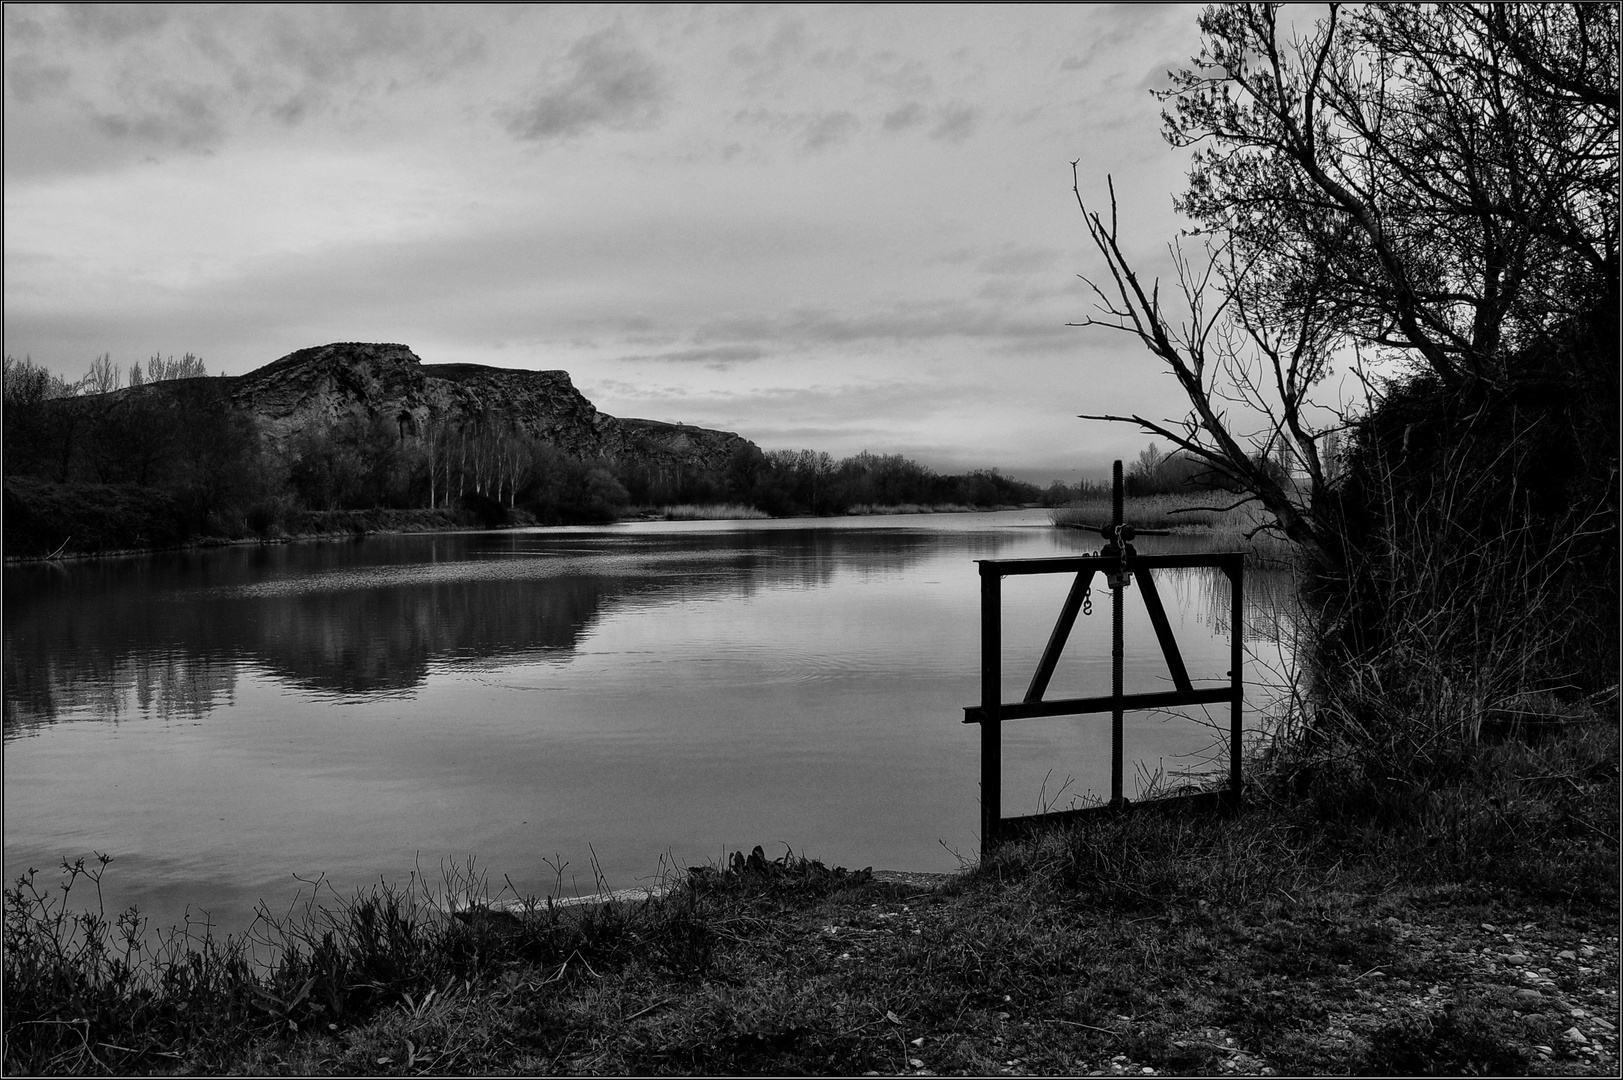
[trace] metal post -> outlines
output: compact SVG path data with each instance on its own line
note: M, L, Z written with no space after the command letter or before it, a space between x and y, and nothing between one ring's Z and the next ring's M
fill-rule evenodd
M1238 809L1242 794L1242 667L1244 658L1243 649L1243 557L1236 557L1230 577L1231 583L1231 682L1233 693L1230 739L1230 795L1234 808Z
M981 582L981 702L983 713L981 724L981 852L984 859L996 844L1001 820L1001 753L1000 730L1001 678L1001 621L1000 598L1001 575L995 567L983 562L980 566Z
M1123 591L1120 558L1126 553L1121 531L1123 523L1123 482L1122 463L1118 458L1113 465L1112 516L1113 544L1117 550L1118 562L1111 579L1112 605L1112 681L1111 806L1123 806L1123 676L1124 654L1123 635Z

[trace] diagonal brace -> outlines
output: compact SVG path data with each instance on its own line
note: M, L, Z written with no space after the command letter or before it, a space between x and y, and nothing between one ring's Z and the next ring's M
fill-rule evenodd
M1079 572L1065 601L1058 619L1023 700L1027 703L1040 702L1051 679L1060 656L1071 632L1094 573L1094 569L1085 569Z
M1188 692L1192 689L1189 677L1149 569L1133 568L1133 574L1139 585L1149 617L1157 635L1176 689L1181 692Z

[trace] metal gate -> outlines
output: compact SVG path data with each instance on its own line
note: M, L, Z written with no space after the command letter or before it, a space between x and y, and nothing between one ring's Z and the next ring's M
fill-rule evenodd
M1179 802L1236 808L1241 796L1242 660L1244 552L1138 556L1131 542L1136 535L1158 534L1159 530L1137 530L1123 523L1121 461L1113 469L1113 521L1098 530L1107 543L1098 555L1014 560L977 560L981 584L981 704L965 708L964 722L981 724L981 848L983 857L1000 841L1048 825L1091 814L1125 810L1129 802L1122 796L1123 714L1129 710L1161 709L1184 705L1230 703L1229 778L1224 790L1183 797ZM1001 724L1007 721L1110 712L1112 717L1111 800L1106 806L1006 818L1001 815ZM1225 572L1231 584L1231 639L1229 685L1196 690L1191 683L1153 579L1154 570L1213 566ZM1023 698L1017 702L1001 701L1002 659L1001 585L1003 577L1070 572L1076 576ZM1108 696L1045 700L1045 692L1096 573L1108 580L1112 597L1112 690ZM1130 580L1136 583L1165 658L1174 690L1126 695L1123 691L1123 593Z

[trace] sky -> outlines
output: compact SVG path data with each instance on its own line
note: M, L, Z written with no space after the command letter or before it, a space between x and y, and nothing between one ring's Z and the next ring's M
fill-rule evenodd
M1151 439L1129 426L1079 420L1077 413L1139 413L1158 420L1188 411L1174 380L1127 334L1070 325L1095 312L1084 276L1104 273L1071 191L1073 159L1089 206L1108 206L1106 176L1114 177L1126 250L1150 272L1164 272L1188 159L1162 141L1158 89L1199 50L1195 8L1181 5L625 7L5 5L4 350L76 379L104 352L117 364L195 352L213 374L241 374L302 348L337 341L403 342L426 362L565 370L601 411L734 430L765 448L903 454L944 472L993 467L1036 482L1098 474L1114 456L1131 460Z

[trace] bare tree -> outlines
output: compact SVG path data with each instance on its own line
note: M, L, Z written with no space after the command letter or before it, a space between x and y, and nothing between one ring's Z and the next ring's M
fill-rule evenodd
M94 359L80 385L84 393L100 395L109 393L122 387L122 376L120 367L112 362L109 353L104 353Z
M1369 5L1345 13L1336 5L1304 32L1281 23L1277 4L1208 7L1199 18L1204 45L1192 68L1173 75L1164 134L1173 145L1197 147L1188 189L1176 206L1197 221L1198 258L1173 248L1181 310L1165 309L1158 280L1145 284L1121 250L1113 187L1107 218L1087 210L1073 171L1073 191L1110 276L1093 285L1102 313L1088 321L1132 333L1174 372L1192 407L1178 422L1109 415L1167 439L1265 506L1279 531L1322 554L1333 537L1315 512L1334 479L1320 451L1343 421L1312 397L1338 357L1387 357L1408 371L1428 371L1455 394L1482 387L1509 393L1521 382L1563 377L1537 343L1590 311L1615 311L1618 295L1617 135L1618 10L1610 5ZM1300 483L1265 467L1269 457L1285 459Z

